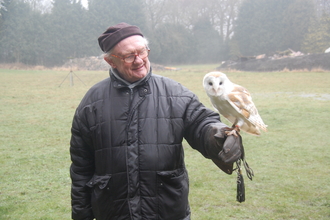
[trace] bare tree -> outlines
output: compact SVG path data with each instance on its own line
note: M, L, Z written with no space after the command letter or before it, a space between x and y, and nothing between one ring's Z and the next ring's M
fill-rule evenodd
M330 1L328 0L314 0L316 8L316 12L319 17L323 15L323 14L327 14L330 15Z
M165 23L180 24L188 28L192 28L193 24L194 24L201 18L208 18L213 26L225 40L229 39L233 32L233 23L237 17L238 9L242 0L206 0L202 1L198 0L145 0L146 8L148 14L148 18L152 31L160 24Z
M33 11L40 11L42 13L50 13L51 11L52 5L52 1L50 0L25 0L26 3L28 3Z
M147 21L152 31L154 31L156 27L160 25L163 22L166 12L165 8L166 0L146 0L144 1L145 7L143 8L145 8L147 15Z

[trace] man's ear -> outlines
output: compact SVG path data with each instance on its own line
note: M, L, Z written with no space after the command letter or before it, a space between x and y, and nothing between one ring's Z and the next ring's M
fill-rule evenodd
M113 68L116 68L116 66L112 60L112 59L107 58L109 57L104 56L104 60Z

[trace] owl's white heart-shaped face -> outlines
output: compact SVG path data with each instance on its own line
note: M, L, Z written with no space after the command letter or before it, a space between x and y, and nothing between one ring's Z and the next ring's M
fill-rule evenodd
M219 97L224 95L230 88L229 88L231 83L225 74L220 72L211 72L207 74L206 74L203 80L203 86L206 92L209 96L217 96Z

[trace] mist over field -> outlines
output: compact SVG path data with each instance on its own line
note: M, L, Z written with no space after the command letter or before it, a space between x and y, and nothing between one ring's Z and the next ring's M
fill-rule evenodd
M330 72L322 71L243 72L234 71L225 73L234 82L247 88L250 92L261 116L268 127L268 132L264 132L258 137L242 133L246 158L255 175L252 182L245 175L246 200L243 204L236 202L236 173L228 175L219 170L214 164L184 142L185 158L190 180L190 190L189 199L192 211L192 219L204 220L215 219L251 219L255 220L274 219L330 219L330 188L329 182L330 150L330 139L328 134L330 122L329 116L330 102ZM1 196L0 209L0 219L6 220L55 219L70 219L70 187L69 168L70 164L69 147L71 122L76 108L86 91L93 85L108 76L108 71L74 71L73 86L68 77L69 70L18 70L0 69L0 98L1 106L0 123L0 152L1 174L0 189ZM187 65L178 67L178 71L158 70L153 73L174 79L193 91L206 106L211 108L211 104L202 86L202 79L205 74L215 69L217 65ZM222 117L225 124L231 124Z
M71 219L70 179L69 174L70 159L69 148L71 123L75 110L88 89L96 83L108 77L108 65L103 60L103 54L99 47L97 39L109 26L122 22L139 26L147 39L151 50L149 58L152 64L154 74L166 76L179 82L195 93L204 105L213 110L211 104L202 86L202 79L207 72L219 70L225 72L231 81L247 88L251 94L261 116L268 127L268 131L257 137L242 133L247 161L256 174L251 182L245 175L246 200L243 204L236 202L236 173L229 175L222 172L212 163L184 142L185 159L190 181L189 199L193 220L242 219L260 220L271 219L316 219L321 220L330 219L330 189L329 178L330 156L329 118L330 100L330 48L330 0L111 0L0 0L0 166L0 220L32 220ZM221 117L226 124L231 125L227 120Z
M312 54L324 53L330 46L330 1L326 0L209 0L202 1L198 0L117 0L113 1L93 0L76 1L66 0L0 0L0 64L19 64L58 67L75 58L98 57L102 55L97 39L109 26L122 22L139 26L150 42L150 58L153 63L164 65L219 63L230 60L234 61L262 55L270 57L292 49L295 53Z

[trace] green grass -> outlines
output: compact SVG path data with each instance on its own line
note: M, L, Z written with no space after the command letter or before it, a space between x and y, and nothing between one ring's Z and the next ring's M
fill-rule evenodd
M330 132L330 97L330 72L281 72L265 73L243 72L228 72L227 74L232 81L245 86L250 91L262 117L270 130L258 137L242 133L247 160L256 174L252 182L245 177L246 187L246 200L243 204L236 202L236 174L228 175L218 170L212 162L203 158L199 153L185 144L186 163L190 179L190 201L193 220L241 219L330 219ZM75 73L83 80L86 86L75 77L72 88L68 79L59 86L69 72L46 70L10 70L0 69L0 167L0 219L7 220L27 219L31 220L70 219L70 187L69 168L70 164L69 145L71 121L76 107L89 87L108 76L107 72L80 71ZM217 65L200 65L198 66L182 66L180 71L155 72L177 80L197 94L202 102L210 108L210 103L202 87L202 77Z

